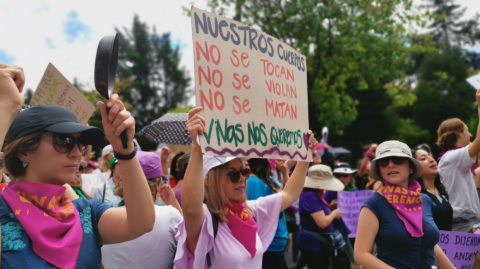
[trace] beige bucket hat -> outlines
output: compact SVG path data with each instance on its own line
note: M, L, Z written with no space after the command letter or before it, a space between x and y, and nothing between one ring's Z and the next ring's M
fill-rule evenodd
M344 189L344 184L340 181L338 179L334 178L330 167L325 165L317 164L319 165L314 165L309 168L304 187L309 188L317 189L321 189L333 191L340 191Z

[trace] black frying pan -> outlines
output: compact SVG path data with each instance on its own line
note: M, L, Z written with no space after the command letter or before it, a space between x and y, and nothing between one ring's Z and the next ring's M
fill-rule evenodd
M112 36L106 36L101 39L98 46L97 51L95 63L94 77L95 85L97 91L101 95L105 102L108 100L112 93L114 87L118 61L118 35L116 34ZM121 138L123 148L126 149L127 147L127 135L125 131L123 131L120 136ZM107 114L109 110L107 107Z

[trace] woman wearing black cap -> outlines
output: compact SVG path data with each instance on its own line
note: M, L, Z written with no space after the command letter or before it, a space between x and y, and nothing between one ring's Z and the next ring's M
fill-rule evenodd
M150 192L143 173L136 157L136 149L132 141L134 133L134 120L115 94L106 103L110 110L108 115L104 103L98 104L102 117L102 124L120 162L124 180L126 209L112 209L100 202L82 199L72 201L65 196L65 189L62 185L71 181L80 164L82 157L88 149L87 145L102 142L105 136L100 129L80 124L74 114L65 108L53 105L36 105L17 114L23 102L22 92L24 77L21 69L0 65L0 104L3 114L0 120L0 142L2 142L8 128L7 141L4 157L6 167L12 177L12 182L0 194L0 219L3 238L1 259L3 267L28 268L100 268L101 260L100 245L131 240L151 230L154 224L154 206L149 196ZM128 147L124 150L119 134L125 130L128 137Z

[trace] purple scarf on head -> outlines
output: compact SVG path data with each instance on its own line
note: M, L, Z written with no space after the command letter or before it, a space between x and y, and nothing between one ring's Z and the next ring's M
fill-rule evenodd
M388 202L392 205L397 214L397 215L404 224L407 230L412 237L421 237L423 234L423 205L420 194L421 186L416 180L411 180L408 189L390 184L383 179L383 185L380 189L379 193L386 198Z
M438 161L439 163L441 159L446 153L446 152L454 150L460 149L460 147L457 147L455 146L451 148L446 151L442 151L439 155L437 159ZM476 176L475 167L473 164L470 169L471 173L475 176Z

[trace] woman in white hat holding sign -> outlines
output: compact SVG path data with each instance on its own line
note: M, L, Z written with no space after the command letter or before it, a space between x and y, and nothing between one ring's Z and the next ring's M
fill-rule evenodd
M300 196L299 205L300 225L303 227L298 236L298 243L302 256L305 260L309 268L330 268L330 254L329 247L324 244L322 240L321 233L334 233L333 221L340 218L343 213L337 209L331 211L328 204L323 198L325 190L339 191L344 189L344 184L333 177L331 169L329 166L319 164L310 167L308 171L308 175L305 182L304 189Z
M174 268L193 268L197 269L206 268L239 268L258 269L262 267L262 256L274 238L279 219L279 214L294 202L299 196L303 187L308 167L308 162L298 162L297 167L282 191L253 201L246 201L246 171L240 158L232 157L223 157L203 156L199 145L195 143L198 134L203 134L205 130L205 119L197 113L203 110L202 106L191 110L186 125L193 142L190 159L184 178L182 189L182 204L184 215L184 221L180 223L176 238L178 242L176 256L174 262ZM318 144L310 130L308 142L310 149L315 149Z
M444 269L451 269L455 268L438 245L439 231L432 217L433 202L426 194L420 193L421 185L415 180L423 174L423 167L416 159L412 157L410 148L404 143L397 141L386 141L379 145L376 151L376 158L372 162L370 177L382 181L383 186L368 199L364 203L359 216L357 235L354 252L356 262L368 269L383 268L396 268L421 269L430 268L437 265ZM373 256L371 252L374 242L377 246L378 256Z

